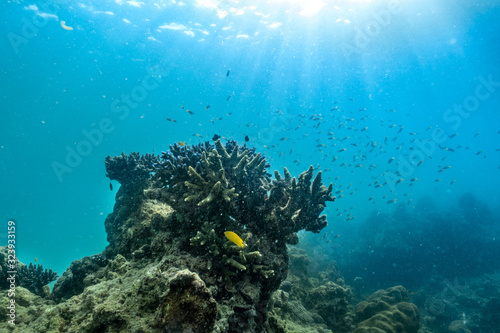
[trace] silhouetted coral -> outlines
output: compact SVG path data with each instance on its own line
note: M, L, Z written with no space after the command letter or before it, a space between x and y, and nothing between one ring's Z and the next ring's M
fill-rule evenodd
M5 290L11 288L11 286L23 287L35 294L46 298L50 292L50 288L47 286L50 282L55 281L58 277L57 273L52 271L52 269L44 269L42 265L30 263L29 265L25 265L16 258L14 258L15 264L9 261L12 257L9 258L8 246L0 247L0 290ZM7 279L13 275L14 279L15 280Z
M153 154L140 155L139 153L133 152L127 155L124 152L119 156L112 157L108 155L105 160L106 176L110 178L110 180L116 180L123 186L135 185L143 183L145 179L149 178L151 172L154 164L158 161L158 157Z
M34 265L31 263L28 266L23 264L17 272L17 277L16 281L18 286L24 287L26 288L35 294L41 296L44 294L43 287L47 285L51 282L56 280L58 277L57 273L52 271L52 269L44 270L42 265Z

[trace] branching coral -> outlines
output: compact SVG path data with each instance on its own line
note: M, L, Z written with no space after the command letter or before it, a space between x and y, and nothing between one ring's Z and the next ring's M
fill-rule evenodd
M222 199L228 202L233 198L239 196L235 193L235 188L228 188L229 183L225 176L225 172L221 162L221 157L215 149L213 152L209 153L208 158L205 152L202 153L201 159L202 171L201 173L205 175L205 179L191 166L188 167L188 174L191 178L191 182L187 181L184 183L189 192L185 194L185 201L188 202L194 200L198 201L198 206L202 206L218 199Z
M265 265L261 264L262 254L258 251L260 244L259 240L251 242L252 234L247 232L241 236L248 245L240 247L230 241L223 236L219 236L220 232L216 232L214 223L205 222L202 230L198 232L196 236L190 239L191 245L195 247L199 250L207 251L213 256L212 261L218 266L224 266L221 268L225 271L224 276L233 276L236 274L232 268L236 268L239 271L245 271L248 269L252 273L258 273L267 278L275 273L274 271Z
M148 197L162 201L172 206L178 212L181 221L190 221L189 225L182 223L179 227L188 229L191 234L201 229L204 221L210 220L222 226L227 225L228 217L234 217L238 222L238 227L246 227L254 234L264 234L276 241L295 244L299 241L295 233L303 229L317 233L327 225L326 215L320 216L327 201L333 201L331 183L327 188L322 183L322 175L319 171L313 179L313 167L300 174L297 179L292 177L285 167L283 178L276 170L275 180L271 180L266 159L259 153L255 153L255 148L241 147L234 141L228 141L224 146L219 138L213 145L208 142L192 146L170 145L170 152L163 152L158 163L152 163L152 158L146 156L143 164L152 166L153 180L148 191ZM139 156L133 155L129 160L124 156L115 159L115 164L120 165L122 169L141 170L133 173L142 175L149 174L148 168L136 168Z
M335 197L331 196L333 188L332 183L327 187L322 184L322 175L319 171L311 184L313 173L313 168L311 165L308 170L299 175L298 180L292 177L286 167L284 169L284 179L277 170L275 173L275 179L269 187L270 191L268 203L271 207L270 212L265 218L267 222L277 228L289 243L296 243L297 239L295 233L303 229L317 233L321 231L327 224L326 215L319 216L325 207L327 201L334 201Z
M43 287L47 285L51 282L56 280L58 277L57 273L52 271L52 269L44 269L42 265L34 265L31 263L28 265L22 265L17 273L18 281L18 285L26 288L35 294L39 295L39 296L43 295Z
M117 180L121 185L125 186L133 184L134 185L141 183L150 176L153 166L158 160L157 156L148 153L141 156L139 153L133 152L128 155L123 153L119 156L112 157L108 155L105 160L105 163L107 175L111 180Z

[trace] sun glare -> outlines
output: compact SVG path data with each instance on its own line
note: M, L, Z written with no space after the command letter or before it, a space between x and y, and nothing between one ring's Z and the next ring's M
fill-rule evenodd
M271 5L283 6L286 11L294 11L303 16L310 17L315 15L321 11L326 5L325 0L270 0L266 1Z

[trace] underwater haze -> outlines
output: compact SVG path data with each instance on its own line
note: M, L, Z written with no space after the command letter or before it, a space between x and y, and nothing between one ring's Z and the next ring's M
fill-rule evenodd
M334 202L328 202L323 213L328 216L328 226L318 233L300 231L298 247L306 251L318 267L334 260L348 283L359 291L359 297L378 289L401 285L414 292L433 289L435 295L448 285L468 285L494 275L500 287L500 188L500 1L430 0L259 0L61 1L3 1L0 5L1 47L0 60L0 172L0 245L7 245L8 220L16 221L16 255L21 262L43 264L62 275L74 260L102 252L108 244L104 221L113 208L120 184L106 177L105 157L134 152L160 154L172 145L188 146L214 140L214 135L256 148L268 160L270 173L286 168L296 176L312 165L326 184L333 183ZM445 318L442 326L476 313L476 322L467 328L474 332L487 332L479 318L482 310L470 305ZM415 300L423 318L432 311L423 297ZM429 327L442 325L429 320Z

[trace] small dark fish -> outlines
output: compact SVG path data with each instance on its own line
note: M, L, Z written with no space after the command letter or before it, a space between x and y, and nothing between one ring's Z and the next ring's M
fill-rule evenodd
M244 139L246 143L247 142L250 140L247 134Z
M214 141L218 141L216 140L220 139L220 136L216 134L215 133L212 139Z
M230 74L231 69L228 69L227 74L226 72L226 76L227 78Z
M210 107L210 105L207 105L205 108L205 110L208 110Z
M194 112L188 109L185 111L192 115L194 114Z
M177 123L177 121L171 118L167 117L166 118L167 122L168 121Z
M113 186L111 182L110 181L109 186L111 191L113 191Z
M228 100L230 99L232 95L229 95L226 99L226 101L230 101Z

